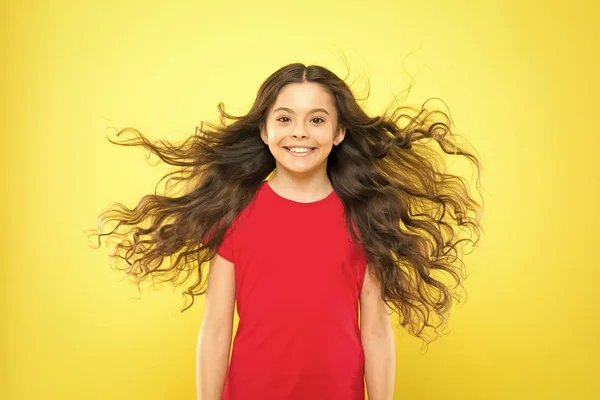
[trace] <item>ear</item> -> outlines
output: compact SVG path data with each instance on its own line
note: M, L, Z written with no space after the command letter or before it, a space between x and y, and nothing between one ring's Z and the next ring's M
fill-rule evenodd
M262 139L265 144L268 144L268 137L264 123L261 123L259 126L260 131L260 135Z
M346 129L346 127L344 126L340 126L338 129L336 136L334 139L333 144L337 146L338 145L342 142L345 137Z

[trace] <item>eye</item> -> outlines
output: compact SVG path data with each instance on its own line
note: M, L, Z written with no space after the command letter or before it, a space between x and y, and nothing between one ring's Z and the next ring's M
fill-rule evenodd
M285 116L283 116L276 119L276 120L283 123L289 121L289 118ZM325 122L322 118L318 117L316 117L311 120L311 121L318 120L317 124L321 124ZM284 119L286 120L283 120Z

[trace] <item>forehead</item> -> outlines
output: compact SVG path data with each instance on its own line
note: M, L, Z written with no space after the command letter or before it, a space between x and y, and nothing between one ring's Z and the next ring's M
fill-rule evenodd
M321 85L313 82L306 82L302 83L292 83L284 86L279 92L273 108L281 106L287 107L300 111L315 108L324 108L330 112L335 112L334 100L328 90Z

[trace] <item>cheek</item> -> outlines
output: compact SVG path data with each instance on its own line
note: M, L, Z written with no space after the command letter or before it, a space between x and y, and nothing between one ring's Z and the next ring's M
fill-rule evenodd
M333 146L333 138L330 133L325 133L315 138L319 146L323 147L328 148Z
M272 145L279 145L288 135L288 134L284 129L278 128L274 128L269 131L268 138L268 143Z

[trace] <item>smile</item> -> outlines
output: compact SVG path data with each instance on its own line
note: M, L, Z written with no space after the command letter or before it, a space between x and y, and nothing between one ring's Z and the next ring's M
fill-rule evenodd
M295 157L306 157L314 153L316 149L317 148L293 148L293 151L288 148L284 147L285 150L290 154Z

